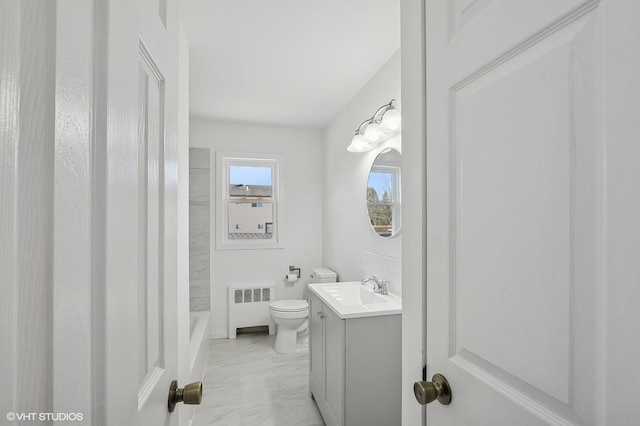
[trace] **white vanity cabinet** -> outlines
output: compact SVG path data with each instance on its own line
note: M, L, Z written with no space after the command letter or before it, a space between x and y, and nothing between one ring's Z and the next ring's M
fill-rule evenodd
M327 425L354 426L392 426L401 424L401 314L358 317L342 319L315 294L310 293L309 299L310 325L309 344L310 390L318 406Z

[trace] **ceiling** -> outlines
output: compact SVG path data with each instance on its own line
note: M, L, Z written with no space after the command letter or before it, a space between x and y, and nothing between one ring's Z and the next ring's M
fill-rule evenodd
M185 6L183 19L190 43L190 116L226 121L247 122L289 127L324 129L400 47L400 0L188 0Z

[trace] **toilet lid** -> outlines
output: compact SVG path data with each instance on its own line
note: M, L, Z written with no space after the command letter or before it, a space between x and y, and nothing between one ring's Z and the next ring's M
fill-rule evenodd
M277 311L285 311L289 312L296 311L302 311L308 309L308 302L305 300L300 300L286 299L284 300L273 301L270 305L270 308Z

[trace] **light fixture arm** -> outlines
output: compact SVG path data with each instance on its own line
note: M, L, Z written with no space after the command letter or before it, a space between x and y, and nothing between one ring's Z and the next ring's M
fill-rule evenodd
M367 119L361 123L355 131L355 133L356 135L361 134L363 134L363 131L366 126L364 125L367 125L371 123L372 121L372 119Z
M372 117L364 121L359 125L355 131L355 134L363 134L362 132L364 129L365 125L368 125L372 123L380 123L385 112L394 107L395 99L392 99L389 103L382 106L378 108Z
M395 103L395 99L392 99L389 103L382 106L376 111L370 120L372 122L374 122L379 123L382 119L383 116L388 110L392 108L394 103Z

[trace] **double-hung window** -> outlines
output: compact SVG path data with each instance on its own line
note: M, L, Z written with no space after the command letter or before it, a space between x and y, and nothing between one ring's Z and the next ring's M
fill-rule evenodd
M216 249L242 249L281 248L280 233L281 224L279 220L281 208L279 204L281 192L279 173L282 156L262 154L239 154L221 152L217 154L217 173L219 181L217 197L217 209Z

